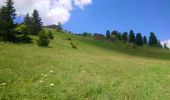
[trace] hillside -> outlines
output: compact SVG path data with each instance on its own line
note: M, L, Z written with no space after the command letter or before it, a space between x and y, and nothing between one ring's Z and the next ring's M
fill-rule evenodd
M132 48L128 44L120 43L113 43L105 41L96 41L90 38L86 38L65 33L56 32L55 30L52 30L55 38L52 42L51 40L50 46L45 48L36 46L35 44L16 44L0 42L0 99L13 99L11 100L19 99L23 100L24 99L43 100L41 99L54 100L58 99L61 100L80 100L85 99L96 100L165 100L169 100L170 98L170 51L162 49L156 48L147 47L147 46ZM77 45L78 49L71 48L70 41L67 39L72 37L73 43Z

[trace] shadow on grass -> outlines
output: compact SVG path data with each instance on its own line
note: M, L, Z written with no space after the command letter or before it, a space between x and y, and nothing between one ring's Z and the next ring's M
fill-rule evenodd
M133 48L128 44L123 43L119 42L114 42L110 43L112 42L103 41L99 41L91 40L83 39L84 42L85 40L85 42L90 44L94 46L97 46L104 49L111 50L124 54L138 57L150 58L154 59L169 60L170 60L170 51L168 50L163 49L154 47L138 46L137 46L134 48Z

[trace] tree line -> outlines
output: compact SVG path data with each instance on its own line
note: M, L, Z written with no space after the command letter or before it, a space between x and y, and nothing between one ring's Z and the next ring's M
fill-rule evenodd
M120 40L124 42L127 42L131 44L135 44L140 46L145 45L147 45L157 47L162 47L162 45L161 45L159 40L157 39L156 35L152 32L151 32L148 40L146 36L142 36L142 34L140 33L135 34L133 30L130 30L129 34L128 32L123 32L123 33L116 31L112 31L111 33L108 29L106 32L106 36L105 34L107 40L114 38L116 40Z
M105 36L104 34L103 37L106 39L104 40L112 41L117 42L115 41L120 41L126 43L128 43L132 45L139 45L137 46L148 45L154 47L158 47L163 48L161 47L167 48L167 46L165 43L163 47L160 42L156 36L154 32L151 32L149 38L145 37L147 36L143 36L141 35L143 34L139 33L134 34L136 33L132 30L131 30L128 32L122 32L124 33L114 30L112 32L108 30L107 30L105 34ZM102 36L102 33L101 35L97 33L93 34L87 32L83 32L85 33L79 34L77 35L81 35L85 37L89 37ZM97 34L98 34L99 35L95 35Z
M6 0L5 5L0 8L0 40L2 41L19 42L31 42L32 39L28 36L31 35L39 36L38 37L37 44L40 46L47 46L49 44L50 40L54 38L52 33L51 31L47 32L44 31L46 30L43 30L41 18L39 14L38 10L35 9L30 17L29 13L28 12L24 18L24 21L20 24L14 22L14 21L16 17L17 16L16 11L13 5L14 5L14 2L11 0Z

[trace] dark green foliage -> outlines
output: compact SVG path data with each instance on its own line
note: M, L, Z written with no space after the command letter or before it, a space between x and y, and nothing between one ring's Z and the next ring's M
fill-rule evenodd
M114 31L111 32L111 35L113 35L117 36L119 32L114 30Z
M37 10L34 10L32 15L31 22L32 23L31 26L31 32L33 35L37 35L42 29L42 24L41 19Z
M119 32L114 30L114 32L113 30L111 34L114 38L115 37L116 40L122 40L122 34Z
M13 41L15 36L14 31L14 27L15 29L16 25L13 20L14 20L16 16L14 7L13 6L14 2L11 0L7 0L6 3L6 5L1 8L0 13L0 35L2 39L3 37L3 40L8 41Z
M15 29L15 31L17 34L22 34L27 35L28 33L28 27L26 25L22 24L21 25L17 25L19 26Z
M19 39L20 41L18 42L27 43L32 43L32 39L27 35L26 34L22 35Z
M130 29L129 38L129 43L134 43L135 41L135 34L132 29L131 31Z
M32 26L31 17L29 15L29 14L28 12L24 18L24 25L28 26L26 28L26 32L27 30L26 34L30 34L31 32L31 27L32 29L31 24Z
M119 32L117 36L118 41L119 40L122 40L122 34Z
M160 41L158 41L158 43L156 47L163 48L163 47Z
M49 36L50 35L46 34L45 30L43 30L39 32L38 35L39 39L38 37L37 44L40 46L48 46L50 41Z
M122 39L125 43L126 42L128 41L128 33L126 32L125 31L122 35Z
M108 29L106 32L106 39L109 40L111 36L110 31Z
M71 41L71 43L70 43L72 47L72 48L77 49L78 49L76 45Z
M149 45L152 46L157 46L158 45L158 41L157 38L153 32L150 33L149 41Z
M87 32L84 32L82 35L85 37L92 37L92 34Z
M64 30L63 29L61 23L59 22L57 26L57 30L60 31Z
M143 38L143 44L147 44L147 37L145 35Z
M53 40L54 38L54 37L51 31L49 29L48 34L49 39Z
M136 45L141 45L139 46L143 45L143 41L141 33L137 33L136 36L136 40L135 41Z
M166 44L165 42L163 47L166 49L170 49L167 47L167 43Z

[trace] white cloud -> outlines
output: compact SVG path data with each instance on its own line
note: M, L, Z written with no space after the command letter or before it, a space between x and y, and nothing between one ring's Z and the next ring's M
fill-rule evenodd
M83 9L85 5L92 4L92 0L74 0L74 4L78 6Z
M161 43L163 46L165 42L166 43L168 48L170 48L170 38L169 40L163 41Z
M13 0L14 2L14 7L16 8L17 12L17 14L21 15L25 15L27 13L32 13L34 9L37 9L39 11L41 18L42 16L42 21L43 21L45 25L54 24L62 23L62 24L67 22L68 21L69 21L71 14L71 12L75 6L76 6L82 9L87 5L92 4L92 0ZM4 5L4 2L7 0L0 0L0 6Z

